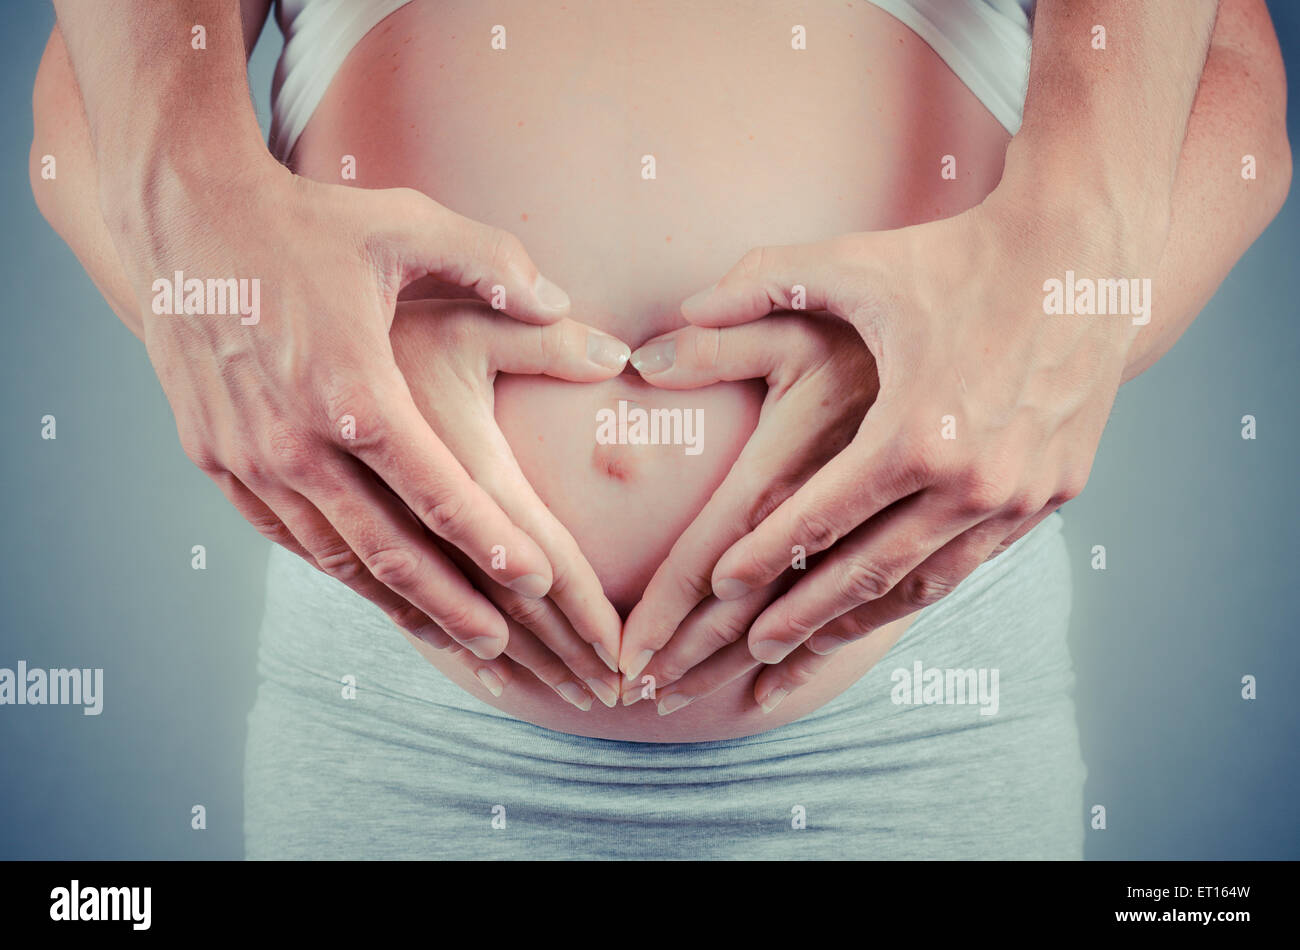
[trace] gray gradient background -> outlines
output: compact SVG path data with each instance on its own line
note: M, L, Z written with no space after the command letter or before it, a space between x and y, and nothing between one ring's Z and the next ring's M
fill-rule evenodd
M267 546L180 451L170 412L141 345L114 317L68 249L39 216L28 186L32 80L54 16L48 4L31 2L6 7L0 116L10 130L0 145L0 196L4 209L0 280L9 295L0 379L1 509L7 542L0 558L0 666L104 667L105 713L86 718L77 707L0 706L0 858L236 858L242 856L242 757L245 717L254 696L255 643ZM1293 198L1170 355L1121 392L1085 494L1064 510L1076 574L1072 645L1079 675L1078 708L1089 774L1085 800L1107 806L1109 829L1087 832L1089 858L1300 858L1300 722L1293 690L1300 666L1294 586L1299 559L1295 537L1300 345L1294 287L1300 214ZM1290 74L1290 137L1299 143L1300 2L1270 2ZM270 25L253 59L252 82L263 126L280 33ZM1097 542L1107 547L1109 571L1091 571L1088 552ZM1259 699L1242 701L1239 679L1248 672L1259 677ZM1248 412L1258 418L1258 440L1242 441L1239 419ZM207 807L208 830L190 830L190 808L197 802ZM207 545L208 570L190 570L190 547ZM40 417L57 415L58 440L40 439Z

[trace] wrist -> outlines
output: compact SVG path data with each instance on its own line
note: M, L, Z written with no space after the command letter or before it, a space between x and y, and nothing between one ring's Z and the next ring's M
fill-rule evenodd
M1002 179L985 202L1018 224L1033 239L1060 251L1062 255L1077 254L1084 258L1100 258L1111 266L1153 275L1166 245L1170 228L1173 190L1172 181L1132 163L1118 162L1103 149L1091 148L1099 155L1094 159L1078 157L1086 150L1082 147L1065 147L1058 141L1046 149L1032 135L1014 137L1009 145Z
M168 248L178 235L208 231L222 215L228 215L246 203L239 199L263 192L281 178L292 179L291 173L272 158L259 139L253 147L240 149L201 147L187 147L182 137L119 164L112 173L100 176L99 195L102 214L125 265L150 266L165 260Z
M1153 287L1168 234L1168 222L1148 209L1139 214L1049 183L1035 189L995 191L972 212L979 216L979 237L999 259L1014 263L1015 280L1024 283L1035 301L1034 312L1038 319L1068 322L1095 339L1116 366L1126 366L1142 328L1151 322Z

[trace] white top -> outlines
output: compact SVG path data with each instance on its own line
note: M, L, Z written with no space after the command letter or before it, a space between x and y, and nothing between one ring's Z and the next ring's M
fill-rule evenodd
M1032 17L1036 0L868 0L910 28L929 45L1013 136L1020 126L1028 76ZM349 52L376 24L411 0L277 0L277 19L285 40L273 83L270 151L280 162L287 162L297 141Z

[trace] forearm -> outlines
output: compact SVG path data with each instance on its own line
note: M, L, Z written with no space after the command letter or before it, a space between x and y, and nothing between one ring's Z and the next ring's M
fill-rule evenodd
M1240 257L1282 207L1289 189L1292 163L1286 131L1286 80L1281 56L1263 0L1224 0L1180 157L1171 210L1171 226L1164 252L1153 280L1153 304L1150 324L1142 328L1129 352L1124 381L1141 374L1163 356L1189 326ZM1243 158L1253 155L1256 178L1243 177Z
M1002 186L1032 197L1044 216L1057 216L1062 226L1104 222L1125 253L1137 258L1158 254L1168 229L1179 159L1214 24L1218 0L1041 0L1035 14L1034 43L1022 127L1009 145ZM1095 48L1097 29L1104 29L1105 49Z
M114 312L135 335L142 338L143 324L131 285L119 258L100 207L99 176L87 115L60 27L56 24L46 45L33 87L33 139L30 158L30 181L37 206L52 228L65 240ZM244 60L250 55L267 17L271 0L241 3ZM45 178L45 156L53 158L56 175Z
M1076 101L1054 71L1040 70L1026 106L1026 131L1009 148L1007 172L995 196L1015 206L1050 209L1034 224L1068 237L1054 241L1068 249L1077 237L1093 245L1110 241L1125 249L1120 258L1135 262L1136 272L1092 276L1152 278L1150 323L1133 329L1125 350L1125 382L1152 366L1187 328L1237 260L1281 206L1289 187L1291 163L1285 128L1285 74L1263 0L1223 0L1181 137L1171 116L1182 115L1187 68L1198 63L1196 38L1185 34L1166 81L1130 76L1131 88L1158 87L1145 93L1163 101L1159 116L1122 97L1113 106L1117 123L1109 134L1098 133L1095 118L1079 119L1091 142L1080 139L1072 124L1070 105ZM1037 24L1048 40L1075 50L1105 58L1117 48L1116 29L1127 28L1128 8L1121 14L1079 14L1073 4L1068 17ZM1156 59L1146 66L1121 60L1096 60L1096 78L1119 96L1113 72L1161 72ZM1088 42L1094 21L1107 27L1107 50L1093 50ZM1181 145L1169 184L1165 149L1175 137ZM1241 173L1243 156L1254 155L1258 178L1245 180ZM1045 55L1036 31L1035 65ZM1154 45L1162 56L1174 55L1169 43ZM1078 75L1077 83L1093 82L1092 76ZM1147 139L1147 124L1161 131ZM1090 93L1083 101L1095 104L1097 96ZM1059 9L1044 5L1045 12L1059 14ZM1062 97L1054 105L1048 93Z
M99 205L97 169L84 109L60 31L54 28L39 67L33 91L33 115L34 133L29 165L32 189L38 208L54 230L65 240L117 316L138 337L143 338L142 316L125 271L113 245ZM45 155L54 158L55 176L50 178L43 177Z
M161 4L147 0L124 0L108 9L90 0L56 0L59 25L84 107L87 137L97 172L99 203L115 245L123 237L142 240L158 213L181 204L225 169L236 170L267 155L248 94L242 13L237 0L176 0ZM203 27L203 48L194 48L195 26Z

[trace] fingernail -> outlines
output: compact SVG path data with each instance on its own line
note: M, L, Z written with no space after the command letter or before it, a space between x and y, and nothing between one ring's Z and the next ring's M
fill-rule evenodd
M612 672L619 673L617 662L601 644L597 643L592 646L598 656Z
M636 684L631 684L622 694L622 705L626 707L638 702L642 697L642 688Z
M631 354L629 348L626 344L614 337L593 331L589 331L587 335L587 359L602 367L621 371L625 366Z
M500 654L502 646L500 639L485 636L475 638L465 641L462 645L473 653L477 657L481 659L492 659Z
M645 668L653 657L654 651L648 649L642 650L623 672L629 680L636 680L639 675Z
M566 292L543 276L539 275L534 283L534 292L537 299L546 309L559 310L567 309L570 305L570 299Z
M757 640L750 645L751 656L765 664L774 664L785 658L790 651L788 645L776 639Z
M695 307L699 305L709 297L717 288L719 284L715 282L712 286L689 297L681 303L681 310L684 315L687 309Z
M583 711L588 711L592 704L592 697L576 683L567 681L558 685L555 689L564 699Z
M737 600L749 593L751 588L740 580L733 578L723 578L712 585L714 596L723 601Z
M619 698L617 689L599 678L592 677L585 680L586 684L606 707L613 708L617 705Z
M764 714L769 713L779 705L789 694L789 690L783 687L779 687L769 692L760 705Z
M649 375L665 371L671 368L675 360L675 337L643 345L632 353L630 359L635 369L643 376Z
M549 591L551 584L541 575L533 573L524 575L509 582L506 586L517 593L530 598L540 598L545 596Z
M851 641L827 634L819 634L812 637L807 644L809 651L821 655L828 655L847 645Z
M480 668L474 673L485 688L495 697L499 697L503 695L504 683L491 669L485 668Z
M679 693L674 693L662 697L658 705L658 715L665 716L687 705L692 702L693 698Z

